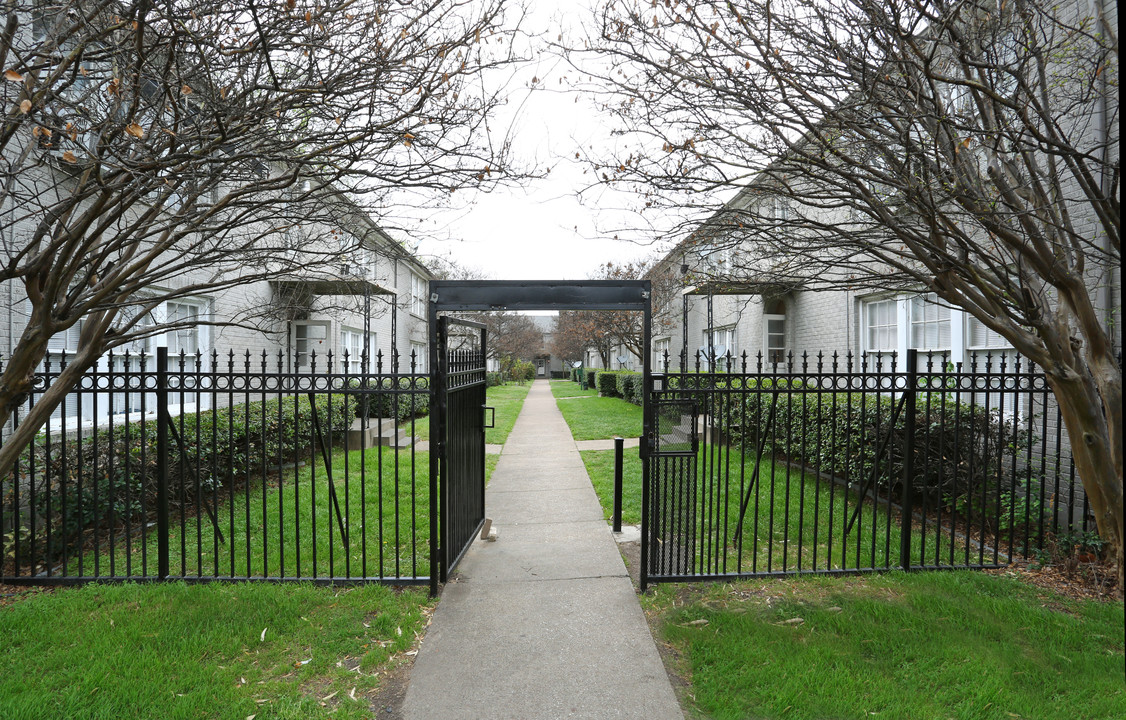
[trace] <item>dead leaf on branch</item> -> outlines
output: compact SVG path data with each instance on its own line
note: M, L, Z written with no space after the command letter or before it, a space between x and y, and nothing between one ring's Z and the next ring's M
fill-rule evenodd
M24 80L24 76L18 72L12 69L9 69L4 72L4 76L5 80L13 82L21 82Z

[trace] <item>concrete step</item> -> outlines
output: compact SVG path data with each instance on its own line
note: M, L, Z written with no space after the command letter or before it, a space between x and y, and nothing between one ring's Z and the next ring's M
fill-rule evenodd
M399 448L410 447L413 443L413 438L409 437L404 431L396 426L396 421L392 419L383 419L369 418L365 429L363 419L356 417L347 433L346 442L346 447L350 450L380 446Z

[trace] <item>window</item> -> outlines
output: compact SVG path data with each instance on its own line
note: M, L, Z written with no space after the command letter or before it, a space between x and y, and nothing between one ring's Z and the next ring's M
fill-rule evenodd
M411 278L411 305L410 307L412 314L421 317L426 317L428 308L427 285L426 280L412 273Z
M893 352L897 350L898 335L896 299L885 299L866 302L862 305L863 336L865 341L864 350L868 352Z
M911 347L924 352L949 352L951 348L950 307L938 304L937 295L929 294L922 296L914 296L910 302L910 309Z
M764 300L763 315L763 346L766 362L772 364L787 363L786 323L786 309L784 301L779 298Z
M312 368L314 363L320 361L322 368L325 361L324 356L327 350L325 343L328 337L328 323L296 322L293 326L293 349L295 364L294 369L298 371Z
M408 363L413 362L414 366L413 371L416 373L427 373L428 357L429 359L427 347L424 343L411 342L411 348L412 358L408 358Z
M984 373L1011 373L1015 372L1018 354L1006 339L986 326L979 320L967 314L965 327L966 343L966 365L963 369ZM1026 393L993 393L972 393L972 400L975 404L987 406L992 410L1001 410L1005 417L1026 416L1030 396ZM1027 366L1022 364L1022 372L1027 371Z
M770 200L770 217L779 222L787 222L790 218L790 205L788 199L784 197L776 196Z
M967 316L966 331L966 340L967 360L972 363L976 362L980 371L988 360L994 370L998 369L1003 359L1009 369L1013 368L1017 354L1008 341L998 333L990 329L979 320L971 316Z
M671 338L663 338L654 341L653 350L652 369L656 372L663 372L666 368L666 362L671 365L674 358L668 357L670 350L671 342Z
M198 323L200 312L200 307L194 304L169 301L166 307L166 318L168 323L190 323L192 325L168 331L168 351L170 355L178 355L182 352L186 355L194 355L199 349L199 332Z
M182 327L171 329L166 334L169 370L177 371L181 369L181 352L183 356L183 370L190 372L197 370L198 353L206 352L206 328L200 324L206 318L207 306L205 302L189 300L179 300L165 302L165 323L185 323Z
M340 357L341 367L344 372L352 374L361 374L364 370L363 366L365 346L363 341L364 335L362 331L347 329L342 329L340 339ZM373 371L375 366L376 348L376 333L368 333L367 351L368 371Z
M978 319L970 316L967 323L967 349L1010 348L1010 343L998 333L989 328Z
M733 253L733 247L730 243L726 243L719 246L714 246L703 252L703 260L705 266L713 271L727 271L731 269Z
M337 237L339 246L340 272L343 277L357 277L364 273L362 253L362 248L357 238L348 232L339 230L332 231Z
M737 353L734 327L707 329L703 335L703 344L700 350L700 355L705 362L714 362L714 366L717 371L724 372L728 370L728 360L734 358Z
M764 314L764 330L765 334L764 343L767 363L786 363L785 315L775 314Z
M82 325L81 320L66 330L54 335L48 340L46 353L40 370L58 374L64 365L69 364L77 353ZM84 417L79 418L79 393L70 393L51 413L52 427L59 427L57 421L61 421L63 429L71 429L79 427ZM88 415L88 408L83 406L83 416ZM89 396L87 395L84 403L89 406Z

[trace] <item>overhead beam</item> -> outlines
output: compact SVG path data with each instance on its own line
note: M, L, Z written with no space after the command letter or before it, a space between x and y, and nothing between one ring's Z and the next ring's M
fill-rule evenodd
M438 312L506 310L518 311L545 310L645 310L648 306L652 283L648 280L520 281L462 281L432 280L429 285L431 303Z

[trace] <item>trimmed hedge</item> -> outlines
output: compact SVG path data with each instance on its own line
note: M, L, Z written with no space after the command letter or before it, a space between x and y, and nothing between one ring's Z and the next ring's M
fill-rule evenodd
M898 400L885 395L805 392L800 381L733 379L716 383L737 392L708 394L718 428L730 443L746 443L746 447L763 447L765 453L825 471L852 483L867 484L875 471L875 489L899 494L904 459L906 412L900 412L888 433ZM918 394L915 416L916 430L912 446L915 494L932 502L981 504L983 496L989 508L1004 491L997 482L1014 451L1019 456L1032 440L1028 432L1000 414L965 402L956 403L941 393ZM785 392L753 392L776 388ZM773 427L769 424L773 407Z
M430 406L430 394L423 392L397 393L375 392L368 391L356 393L352 400L355 410L355 417L363 417L366 409L367 418L390 418L400 422L413 418L425 417L429 414ZM489 373L486 373L486 385L489 386Z
M605 397L620 397L617 384L617 372L605 370L601 370L597 373L596 380L596 385L599 395Z
M152 419L98 431L82 440L50 441L50 451L42 438L20 458L20 473L34 480L35 486L22 489L36 514L36 535L21 546L29 557L54 559L80 550L88 528L116 527L128 521L138 523L151 519L156 509L158 463L156 420ZM204 500L214 491L226 496L230 486L240 487L270 467L312 457L316 449L312 405L306 395L248 403L171 418L174 431L169 433L168 476L170 507L194 508L198 492ZM341 441L357 414L357 397L350 392L317 395L315 405L326 443ZM81 467L82 487L70 479L66 484L66 503L61 502L60 478L72 479ZM29 473L33 456L35 474ZM183 439L182 447L175 439L176 434Z

